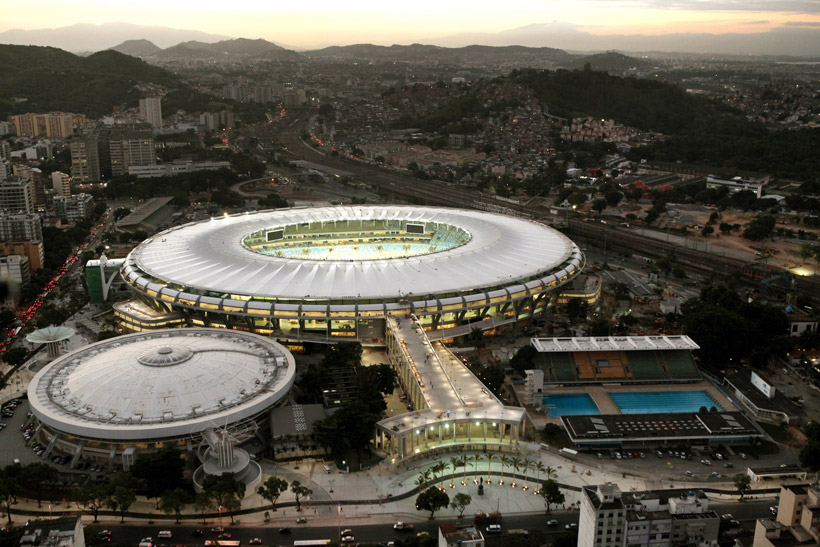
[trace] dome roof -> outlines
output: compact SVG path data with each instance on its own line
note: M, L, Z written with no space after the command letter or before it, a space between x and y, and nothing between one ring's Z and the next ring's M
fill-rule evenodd
M192 434L214 426L224 426L257 414L273 405L291 388L295 373L293 356L277 342L255 335L219 329L175 329L122 336L87 346L55 360L36 376L28 391L33 411L40 420L59 430L78 435L96 438L133 439L145 436L156 438Z

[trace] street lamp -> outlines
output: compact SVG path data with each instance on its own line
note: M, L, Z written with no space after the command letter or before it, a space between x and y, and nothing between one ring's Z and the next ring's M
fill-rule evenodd
M222 505L218 506L219 518L219 526L221 527L222 522L221 517L222 509Z

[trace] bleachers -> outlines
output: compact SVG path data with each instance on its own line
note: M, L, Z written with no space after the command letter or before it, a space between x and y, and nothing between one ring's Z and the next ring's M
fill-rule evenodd
M540 365L545 373L545 382L580 382L601 383L617 381L686 381L700 378L697 368L689 352L685 350L673 350L671 351L658 351L554 352L545 352L540 354Z
M667 376L662 369L658 359L657 352L653 351L640 351L629 353L628 357L629 361L629 365L633 378L638 379L665 379Z
M700 376L695 363L688 351L670 351L668 352L662 352L667 370L670 377L675 378L699 378Z

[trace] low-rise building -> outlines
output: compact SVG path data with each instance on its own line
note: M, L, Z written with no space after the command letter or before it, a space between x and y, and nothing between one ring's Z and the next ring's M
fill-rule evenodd
M69 517L50 520L33 520L26 525L20 540L20 547L85 547L84 531L81 517Z
M438 547L484 547L484 539L482 533L471 526L469 527L457 527L450 524L444 523L439 526L438 543Z
M782 547L803 546L807 547L820 545L820 489L805 485L782 485L781 489L776 517L772 518L760 519L756 522L753 547Z
M578 538L578 547L650 546L693 545L704 546L717 544L720 517L709 508L709 500L702 492L688 491L654 491L622 493L616 484L595 485L582 488Z

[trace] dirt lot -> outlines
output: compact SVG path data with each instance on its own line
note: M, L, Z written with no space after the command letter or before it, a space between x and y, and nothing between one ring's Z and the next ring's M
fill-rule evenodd
M800 267L803 275L817 275L820 271L817 262L812 259L804 261L799 257L800 245L787 238L774 237L763 241L755 242L742 237L743 226L755 218L755 212L719 211L720 219L713 225L715 232L708 237L702 236L700 228L696 229L692 226L705 226L708 222L710 215L717 210L700 206L669 205L669 209L680 214L677 220L662 218L657 223L659 227L667 226L677 228L686 225L689 239L707 242L713 246L747 252L753 255L759 252L768 255L767 264L790 269ZM820 235L820 229L790 224L785 217L778 217L778 227L789 228L795 230L800 229ZM740 230L734 230L728 235L722 234L718 229L719 224L724 222L733 225L740 225ZM634 210L630 208L629 212L639 215L641 209L646 210L651 206L642 204L639 209Z

